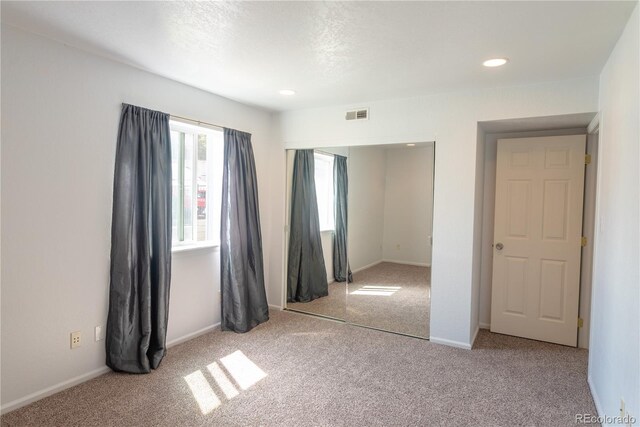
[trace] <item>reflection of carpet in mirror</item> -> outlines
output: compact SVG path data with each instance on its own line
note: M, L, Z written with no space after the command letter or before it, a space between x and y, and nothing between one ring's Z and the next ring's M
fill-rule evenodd
M428 338L429 334L430 302L430 268L385 262L383 262L354 274L354 282L349 284L347 311L347 322L410 335Z
M329 317L341 320L345 320L346 312L345 308L346 302L346 283L333 282L328 285L329 296L323 297L305 303L299 302L287 304L287 308L300 311Z
M288 303L287 308L343 320L360 325L427 338L429 334L430 302L430 268L385 262L383 262L354 274L354 282L349 284L348 296L345 287L345 283L329 283L329 295L307 303Z

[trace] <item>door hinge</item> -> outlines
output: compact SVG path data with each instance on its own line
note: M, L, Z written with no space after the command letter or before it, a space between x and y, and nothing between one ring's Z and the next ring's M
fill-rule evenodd
M589 154L585 154L585 165L589 165L591 163L592 159L591 155Z
M583 236L581 238L581 245L582 247L586 247L587 245L587 237Z
M584 322L582 318L578 318L577 320L577 324L578 328L583 328L584 324Z

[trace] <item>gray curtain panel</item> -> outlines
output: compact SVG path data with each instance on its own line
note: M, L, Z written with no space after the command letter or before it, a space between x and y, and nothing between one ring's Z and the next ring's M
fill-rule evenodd
M257 178L250 134L231 129L224 129L224 156L221 223L221 308L222 312L221 329L242 333L246 332L269 319L269 314L264 282L263 255L259 211Z
M287 302L306 302L328 295L327 277L322 247L314 175L314 150L296 150L294 162L291 203L290 229L287 282Z
M114 370L135 373L147 373L158 367L166 352L166 339L171 271L171 155L169 118L167 114L130 105L123 104L118 135L114 182L111 247L110 291L106 338L106 364Z
M334 279L338 282L353 281L351 271L348 264L347 249L347 226L348 210L347 206L348 194L347 158L343 156L335 155L334 160L333 179L334 177L334 215L335 229L333 243L333 263Z

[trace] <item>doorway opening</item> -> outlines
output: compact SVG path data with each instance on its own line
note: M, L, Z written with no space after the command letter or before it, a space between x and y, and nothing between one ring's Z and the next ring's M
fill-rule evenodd
M569 115L515 119L482 122L478 122L478 165L476 178L478 193L476 197L476 217L479 224L474 241L475 261L478 267L474 269L474 302L478 315L478 328L490 329L494 252L494 226L496 191L497 142L500 139L545 137L552 136L587 135L586 152L591 156L590 163L585 170L582 230L586 243L581 252L579 304L579 317L576 322L577 345L581 348L588 348L589 342L591 295L591 274L593 267L593 244L597 164L598 132L596 113L582 113Z

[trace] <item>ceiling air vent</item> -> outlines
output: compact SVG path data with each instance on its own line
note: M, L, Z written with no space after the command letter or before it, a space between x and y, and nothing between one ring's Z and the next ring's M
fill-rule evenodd
M347 111L345 117L346 120L368 120L369 116L368 117L369 109L356 109L358 110Z

